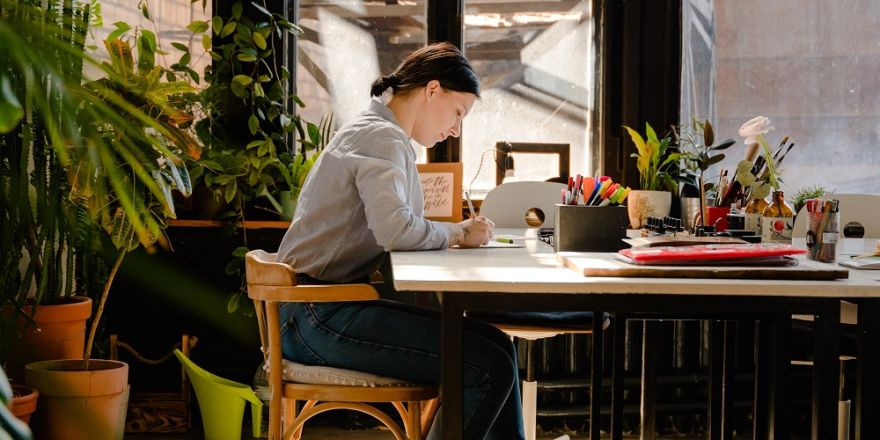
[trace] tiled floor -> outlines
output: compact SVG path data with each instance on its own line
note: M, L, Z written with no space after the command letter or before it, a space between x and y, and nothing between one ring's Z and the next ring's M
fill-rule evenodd
M325 426L308 426L304 433L302 440L393 440L393 436L385 430L379 428L356 430L343 429ZM141 435L126 435L125 440L192 440L204 438L200 434L186 435L156 435L145 434ZM691 440L698 440L706 437L674 436L658 436L657 439ZM537 440L554 440L563 433L542 433L537 435ZM571 440L581 440L586 439L586 434L571 435ZM637 439L638 435L625 435L624 439ZM241 438L245 440L250 439L249 432ZM737 438L747 439L752 437L742 436ZM611 436L605 434L602 438Z
M393 436L386 430L378 428L371 429L355 430L342 429L323 426L317 426L311 427L306 424L307 428L304 432L302 440L393 440ZM125 440L193 440L202 438L201 434L183 435L130 434L124 437ZM552 440L559 436L559 434L542 434L537 437L538 440ZM241 438L245 440L250 438L248 433Z

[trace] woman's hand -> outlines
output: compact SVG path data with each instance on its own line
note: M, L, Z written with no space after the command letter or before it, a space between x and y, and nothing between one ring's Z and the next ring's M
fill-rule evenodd
M493 235L494 223L486 217L479 216L475 218L463 221L457 224L461 229L462 233L456 238L459 238L456 243L451 244L467 248L478 247L489 242Z

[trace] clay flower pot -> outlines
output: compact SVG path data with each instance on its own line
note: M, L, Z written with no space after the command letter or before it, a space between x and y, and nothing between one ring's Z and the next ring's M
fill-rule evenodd
M24 366L33 362L54 359L71 359L82 358L84 349L86 322L92 313L92 301L89 297L73 296L67 302L59 304L43 304L38 306L34 318L40 329L28 326L22 330L20 338L13 338L11 354L7 360L6 372L14 381L23 382L24 376ZM26 313L31 313L31 305L24 307ZM22 319L20 324L24 325L26 321Z
M14 415L25 423L28 423L32 413L36 410L39 393L37 390L26 386L12 384L13 396L11 410Z
M34 416L33 430L35 439L98 440L119 440L123 438L128 396L128 364L118 361L94 359L90 360L88 372L83 369L84 360L78 359L38 361L26 366L26 383L40 391L40 406Z

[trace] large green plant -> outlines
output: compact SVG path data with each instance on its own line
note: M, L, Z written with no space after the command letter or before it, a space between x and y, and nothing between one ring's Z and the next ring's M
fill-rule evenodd
M174 217L171 188L188 193L190 184L180 155L184 151L196 156L200 146L186 132L191 119L175 102L191 90L180 88L171 77L157 78L154 63L155 39L143 32L131 40L120 40L121 32L111 36L105 44L112 62L102 64L88 56L83 45L93 5L68 1L41 6L25 0L0 3L0 55L2 94L0 101L0 183L3 193L0 216L4 232L2 305L12 309L11 319L4 323L4 336L12 336L30 295L34 304L56 301L74 293L89 293L88 286L94 286L102 248L97 231L103 230L117 248L109 274L100 289L98 312L93 320L86 357L115 273L127 252L140 245L150 246L160 240L168 217ZM84 62L97 67L105 78L84 83L82 72ZM136 69L130 44L137 44L140 51Z
M295 111L294 105L301 107L305 105L290 89L291 74L283 64L284 54L280 52L281 42L301 34L301 29L279 14L270 12L264 1L234 2L229 16L214 16L210 23L196 20L188 25L194 39L202 41L213 61L212 66L205 70L203 78L206 86L202 96L210 117L197 123L197 131L207 147L204 157L192 168L192 176L232 207L235 217L243 218L245 203L255 203L263 196L274 202L282 191L295 191L298 185L297 168L305 164L309 151L317 149L322 143L322 128L303 120ZM180 47L185 57L188 53L185 47ZM235 121L247 121L245 125Z
M229 14L214 16L210 22L196 20L188 25L192 41L201 41L213 61L202 77L204 88L201 95L207 118L196 123L197 133L206 146L203 157L193 163L191 170L194 182L211 190L216 200L225 202L229 208L224 217L244 221L248 206L269 211L283 212L283 205L295 202L305 178L330 136L332 118L325 118L320 125L305 121L296 112L296 108L306 105L291 91L291 74L284 65L283 42L294 43L293 38L301 34L301 29L278 13L271 13L265 1L238 1L232 4ZM241 235L244 243L234 251L225 273L242 278L242 287L229 294L227 305L230 312L238 310L251 311L249 307L239 308L246 301L243 258L248 248L247 232L244 228ZM181 59L176 68L183 71L190 58L187 46L177 47L181 54Z

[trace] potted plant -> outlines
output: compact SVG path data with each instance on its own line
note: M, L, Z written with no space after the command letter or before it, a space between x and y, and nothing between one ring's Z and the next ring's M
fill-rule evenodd
M295 112L294 103L301 108L305 104L289 90L291 75L282 62L283 54L277 49L284 40L301 34L301 30L282 16L270 12L258 2L233 2L230 16L214 16L210 23L197 20L188 25L192 38L204 42L214 63L203 75L205 87L200 96L208 116L196 124L197 133L206 147L203 157L192 164L192 176L199 192L210 196L214 202L227 204L223 217L241 220L253 216L277 215L283 198L279 192L293 190L290 172L297 154L297 138L303 145L320 137L320 127L304 121Z
M736 143L734 139L726 139L715 145L714 129L708 119L703 121L694 118L691 127L683 127L674 131L677 143L679 147L679 152L672 155L673 159L682 161L684 171L679 175L679 179L682 183L682 218L688 224L698 225L695 214L699 215L699 224L705 224L708 217L706 197L707 192L713 192L720 198L715 183L707 181L706 172L709 168L723 160L726 154L720 152L726 150ZM684 211L687 206L694 206L698 207L698 212Z
M87 296L96 284L82 281L74 268L94 268L100 265L100 257L92 253L77 251L88 247L94 236L76 200L65 196L71 193L71 183L65 172L74 163L68 152L69 140L76 138L76 103L65 90L76 90L82 79L82 58L72 55L81 50L90 16L90 5L79 3L68 9L55 8L44 10L27 1L4 2L0 15L0 77L0 193L0 227L3 231L0 276L3 280L0 295L0 362L7 362L7 370L15 381L23 381L23 368L26 363L40 359L81 356L85 337L85 323L91 312L91 301ZM67 29L57 25L62 22L70 24Z
M671 139L667 136L660 140L651 125L646 122L645 137L630 127L624 126L636 147L637 152L630 155L637 159L636 164L639 175L639 184L640 190L633 190L629 193L627 205L631 228L641 228L648 217L664 217L670 214L672 193L677 191L677 184L673 173L677 172L678 160L672 154Z
M13 2L10 9L3 10L0 34L4 48L15 48L4 53L12 61L2 80L12 85L5 98L36 118L12 118L6 126L11 132L27 124L43 125L42 138L3 136L4 144L43 167L48 162L61 181L53 188L29 181L20 200L61 199L62 223L38 209L34 218L15 223L15 233L27 237L35 234L32 225L53 222L53 231L67 243L78 243L82 246L55 247L58 241L43 241L47 250L41 254L28 253L30 249L42 249L24 241L22 253L29 257L26 270L16 268L17 296L3 298L16 311L28 297L20 294L36 283L36 304L58 294L32 273L46 269L43 256L61 254L52 269L69 279L78 279L77 288L97 283L101 284L97 309L81 359L40 361L26 365L26 382L42 392L40 409L34 417L61 417L58 421L37 423L42 435L52 438L121 438L127 394L127 365L121 362L89 359L97 327L115 275L127 252L138 246L152 246L160 242L167 219L175 215L171 194L172 187L187 195L190 185L181 154L197 157L201 145L189 133L193 117L187 111L194 90L168 70L155 65L156 35L146 30L136 31L131 38L125 38L128 26L121 26L104 41L111 61L101 64L87 55L82 45L90 16L90 3L76 4L71 8L45 10L29 2ZM93 268L61 264L83 254L110 256L114 262L105 279ZM81 74L83 61L99 67L106 77L83 84ZM15 170L16 176L27 175L28 160L14 162L3 156L3 167ZM25 86L33 87L36 82L47 89L24 93ZM4 207L3 218L9 218L13 208ZM78 240L75 236L85 230L88 240ZM110 242L115 251L104 251L104 242ZM138 45L137 65L131 45ZM13 186L16 182L2 181L3 185ZM34 127L24 127L25 134Z

